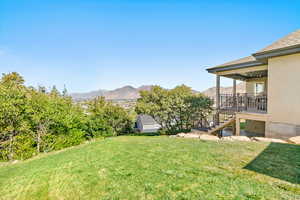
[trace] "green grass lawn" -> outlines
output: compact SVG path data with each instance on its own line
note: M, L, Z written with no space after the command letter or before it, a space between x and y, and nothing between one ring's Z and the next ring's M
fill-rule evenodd
M59 152L41 155L33 159L12 164L0 164L0 199L116 199L238 199L300 199L300 147L295 145L270 143L240 142L204 142L199 140L171 138L160 136L121 136L107 139L82 145Z

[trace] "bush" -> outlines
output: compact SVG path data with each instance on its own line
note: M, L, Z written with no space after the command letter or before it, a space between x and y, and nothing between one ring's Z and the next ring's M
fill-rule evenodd
M66 90L62 95L54 86L50 92L43 87L36 89L32 87L26 87L24 84L24 79L16 72L8 74L4 74L0 81L0 160L27 159L41 152L49 152L80 144L84 141L95 138L113 136L131 132L133 127L133 120L136 118L126 110L121 107L108 102L103 98L97 99L88 103L88 107L86 111L82 105L73 102L71 98L66 95Z
M45 152L49 152L55 150L60 150L64 148L81 144L82 142L86 140L86 134L84 131L75 129L71 129L68 134L54 135L49 134L44 136L43 139L43 151Z
M115 136L116 134L112 127L107 124L103 119L96 117L90 117L87 123L87 131L86 137L87 139L103 137Z
M12 144L12 152L13 150L12 159L15 160L24 160L30 158L35 155L37 154L35 146L36 146L36 143L31 136L27 135L19 135L15 137ZM8 141L1 144L0 155L1 160L9 160L10 154L9 148L10 144L10 142Z
M55 150L55 145L57 137L56 135L50 134L46 134L42 136L41 141L42 139L41 146L41 151L44 152L50 152L54 150Z

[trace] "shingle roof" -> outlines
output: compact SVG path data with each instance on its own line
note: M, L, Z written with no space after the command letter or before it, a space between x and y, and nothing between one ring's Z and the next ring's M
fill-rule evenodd
M142 123L142 124L146 125L150 125L157 124L157 123L151 116L147 115L139 115L138 117Z
M276 41L270 45L264 48L257 52L255 53L260 53L272 51L281 49L294 46L296 45L300 45L300 29L296 31L291 33L284 37Z
M255 59L256 58L252 56L248 56L246 57L245 57L232 61L219 65L215 66L216 67L209 68L206 70L211 70L223 68L233 66L246 65L250 64L252 66L259 65L263 64L261 63Z
M215 66L218 67L224 67L238 64L250 62L255 61L257 60L252 56L248 56L246 57L245 57L232 61L219 65Z
M271 55L266 55L270 52L274 53L275 51L279 55L280 53L284 55L284 54L288 54L285 52L281 52L287 49L290 49L290 47L293 49L298 48L296 52L300 51L298 50L300 46L300 29L299 29L280 39L276 41L270 45L251 55L254 55L242 58L232 61L207 69L209 72L213 72L216 70L224 70L221 68L226 68L234 66L235 68L240 67L257 66L263 64L259 57L263 56L267 57ZM257 56L259 60L256 59ZM292 52L287 52L290 53Z

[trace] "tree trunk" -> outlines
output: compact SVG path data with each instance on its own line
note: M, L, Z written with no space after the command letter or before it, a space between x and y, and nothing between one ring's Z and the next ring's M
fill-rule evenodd
M41 136L45 131L45 124L40 123L38 126L37 135L37 153L40 153L41 140Z
M10 161L13 159L13 135L12 134L14 133L11 133L9 137L10 137L9 142L10 140L9 145L9 153L8 157Z
M40 136L41 138L40 130L38 130L37 133L37 153L41 152L40 151Z

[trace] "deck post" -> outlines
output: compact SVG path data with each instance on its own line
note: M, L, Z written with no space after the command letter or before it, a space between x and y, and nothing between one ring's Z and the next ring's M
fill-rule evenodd
M233 79L233 91L232 92L233 96L233 100L232 98L233 102L233 110L237 111L237 103L236 98L237 100L236 95L236 90L237 92L236 87L236 81L237 80Z
M237 115L236 117L235 130L235 135L238 136L240 135L240 119Z
M216 75L216 125L219 125L220 119L219 120L220 108L220 76L218 75Z

